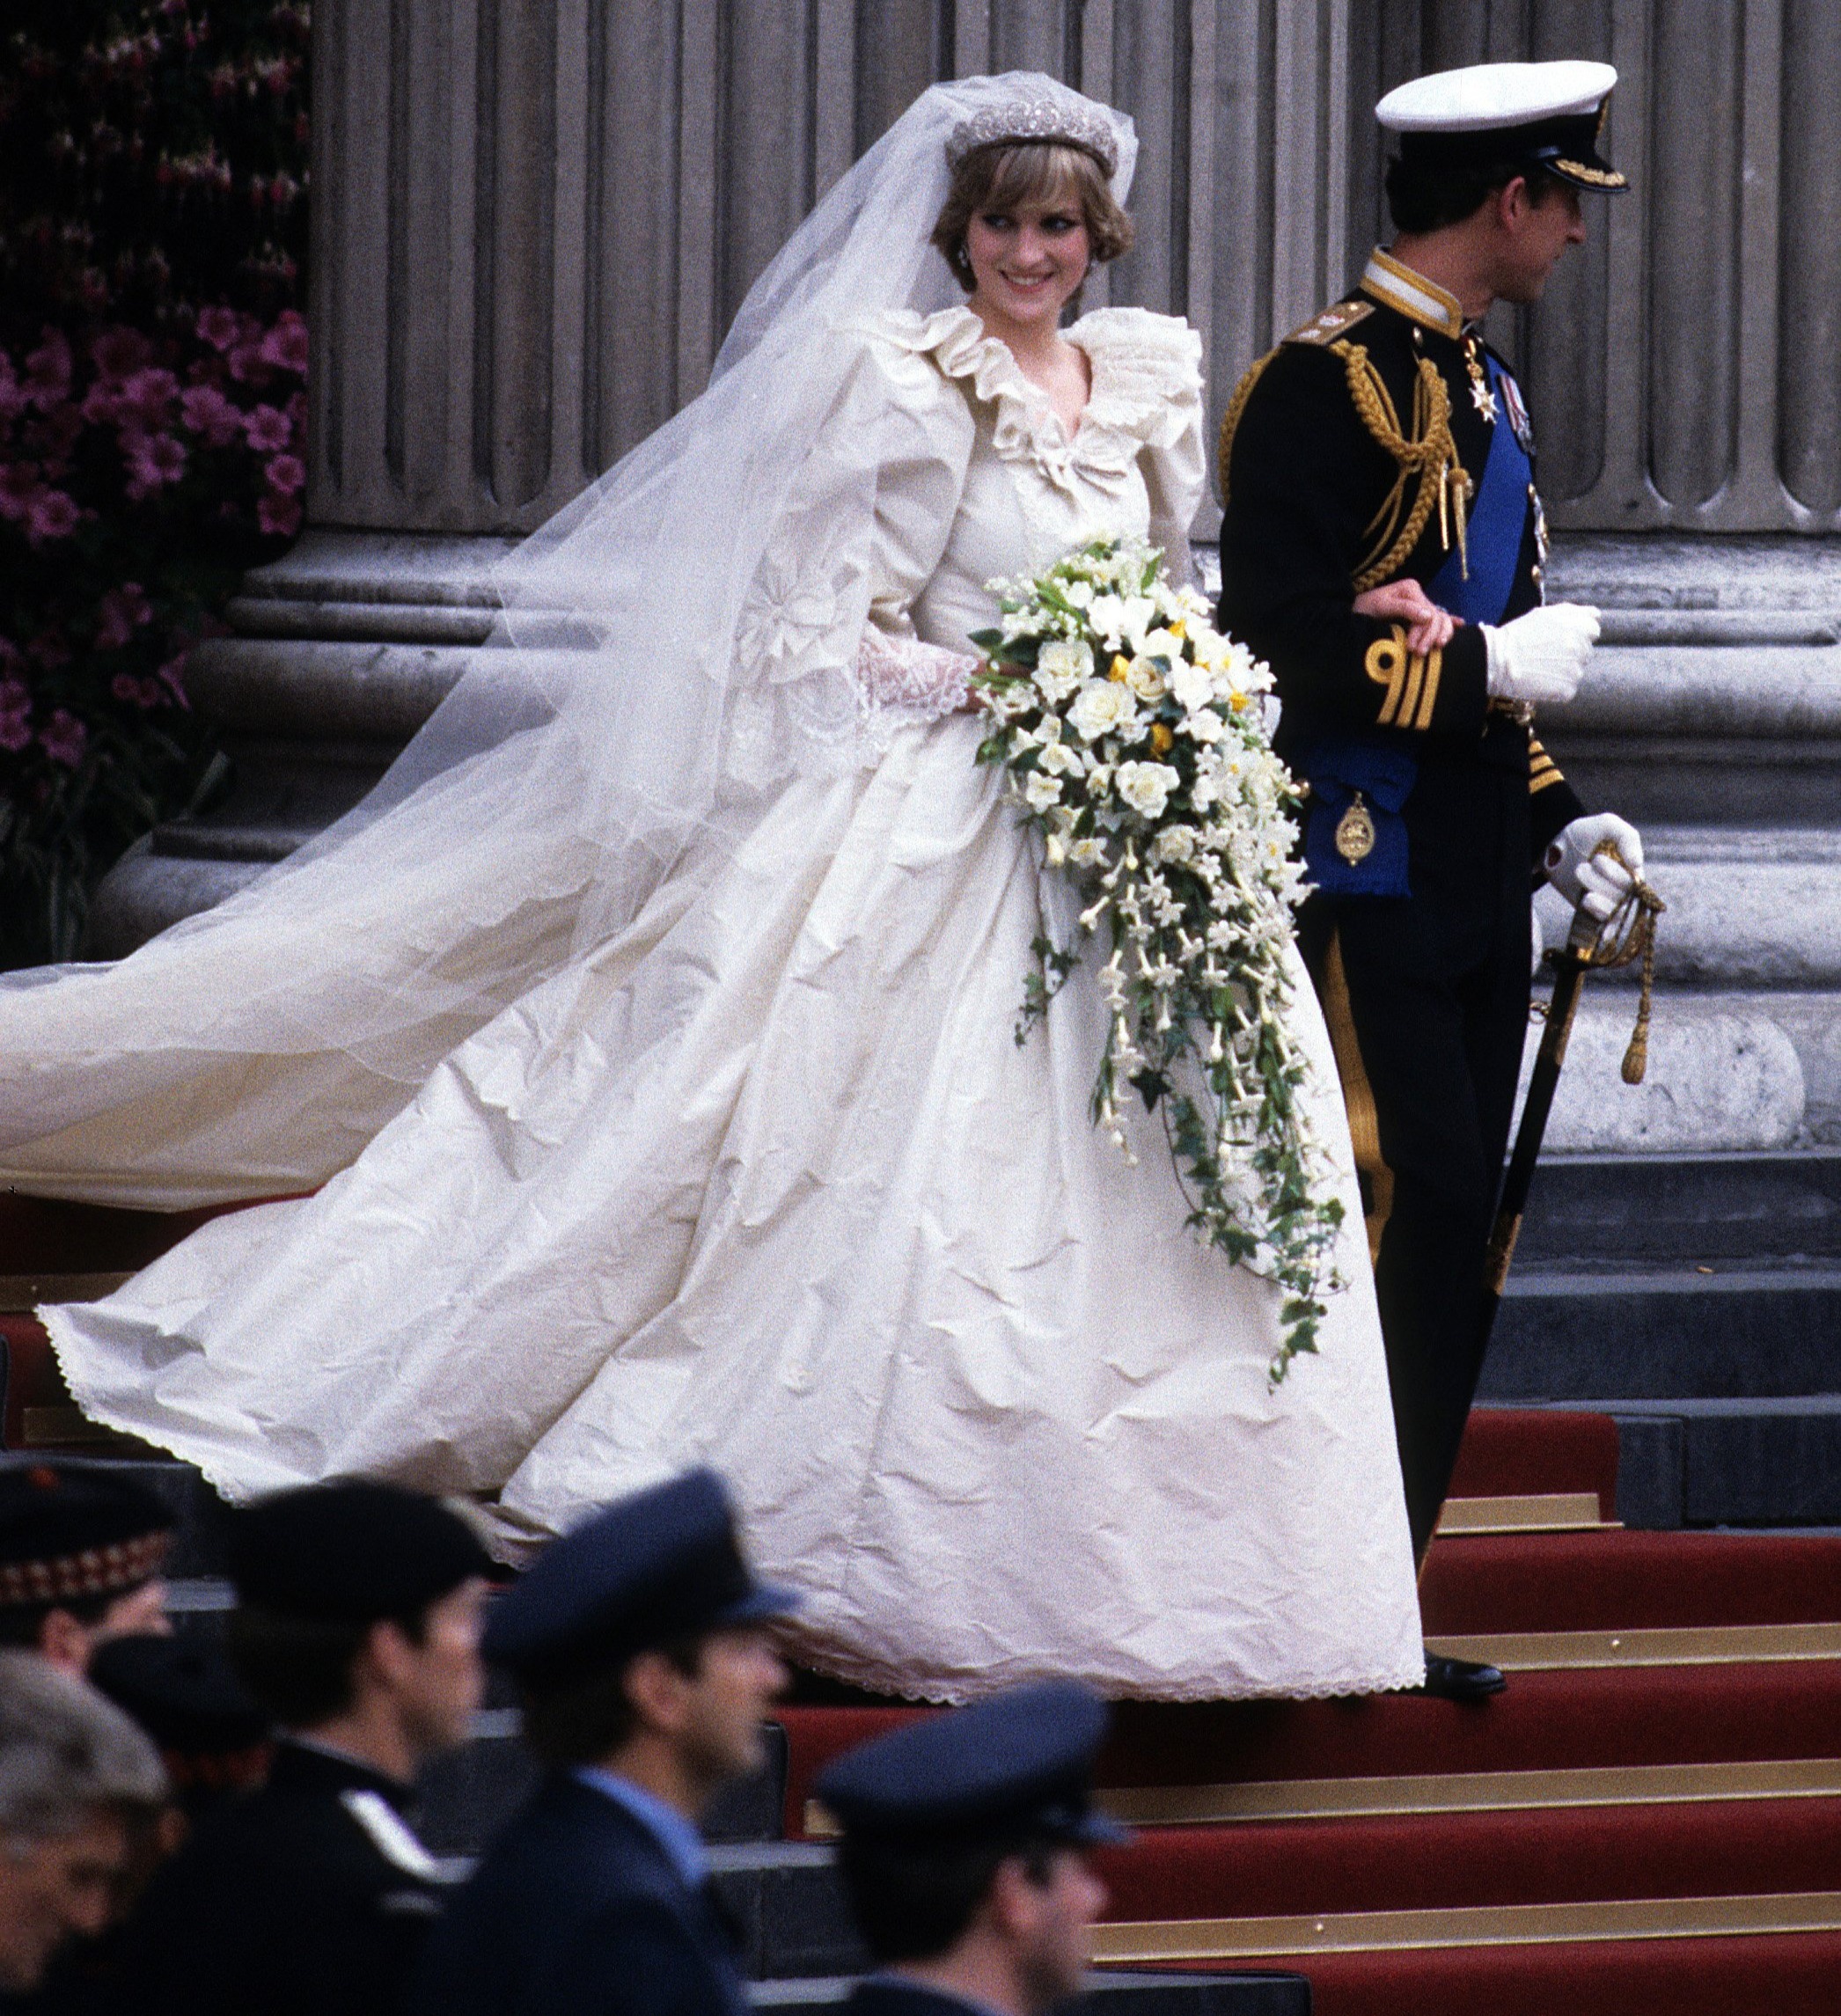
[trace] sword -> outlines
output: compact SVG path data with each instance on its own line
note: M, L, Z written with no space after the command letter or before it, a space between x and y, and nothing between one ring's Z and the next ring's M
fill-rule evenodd
M1545 1011L1545 1023L1486 1253L1482 1337L1486 1345L1506 1285L1586 975L1590 970L1610 970L1642 958L1641 990L1636 1025L1622 1066L1625 1083L1640 1084L1645 1074L1653 989L1656 920L1666 906L1652 887L1634 877L1629 892L1610 919L1600 921L1581 905L1576 910L1565 947L1544 957L1554 973L1552 995ZM1597 851L1623 861L1609 841Z

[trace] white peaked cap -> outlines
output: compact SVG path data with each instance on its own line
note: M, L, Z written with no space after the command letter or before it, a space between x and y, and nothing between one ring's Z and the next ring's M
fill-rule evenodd
M1482 64L1434 73L1405 83L1385 95L1375 108L1381 127L1399 133L1460 133L1519 127L1551 119L1593 115L1617 82L1617 72L1610 64L1584 60Z

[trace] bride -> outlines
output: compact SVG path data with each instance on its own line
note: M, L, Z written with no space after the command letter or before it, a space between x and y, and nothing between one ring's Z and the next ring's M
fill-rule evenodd
M232 1498L350 1471L479 1497L514 1558L598 1503L701 1459L730 1478L763 1570L808 1592L801 1655L841 1678L951 1701L1037 1676L1077 1674L1116 1695L1181 1699L1374 1691L1420 1682L1419 1624L1378 1328L1333 1061L1301 968L1293 1034L1311 1064L1307 1116L1333 1158L1348 1228L1317 1355L1271 1387L1280 1291L1194 1242L1158 1124L1138 1114L1135 1168L1088 1118L1106 1011L1089 971L1078 971L1025 1045L1012 1035L1034 939L1068 940L1080 899L1004 805L966 697L967 634L993 619L992 577L1036 572L1095 537L1148 533L1180 575L1203 480L1198 338L1179 320L1118 307L1057 327L1089 263L1126 246L1131 122L1044 77L1013 74L930 89L818 207L748 296L706 393L518 551L506 570L504 631L363 806L250 890L117 964L16 975L0 994L0 1177L40 1194L164 1206L278 1198L213 1220L106 1301L43 1311L72 1393L91 1417L177 1452Z

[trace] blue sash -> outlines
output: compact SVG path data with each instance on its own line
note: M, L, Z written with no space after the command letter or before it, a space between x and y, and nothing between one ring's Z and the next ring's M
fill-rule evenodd
M1480 485L1469 509L1464 548L1454 548L1425 590L1432 601L1470 623L1499 624L1509 602L1526 525L1532 465L1510 422L1509 395L1501 390L1506 373L1493 356L1484 355L1491 390L1497 395L1498 414ZM1463 565L1467 554L1468 578Z

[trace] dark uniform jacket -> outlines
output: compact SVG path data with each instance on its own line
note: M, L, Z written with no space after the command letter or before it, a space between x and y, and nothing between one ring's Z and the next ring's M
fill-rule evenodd
M458 1895L428 1951L410 2005L416 2016L745 2016L747 2006L732 1947L711 1898L687 1887L657 1838L640 1820L605 1793L558 1772L506 1828Z
M891 1975L881 1975L857 1983L845 2005L847 2016L987 2016L981 2006Z
M123 2006L150 2016L395 2016L425 1940L451 1889L400 1817L406 1788L357 1763L283 1741L267 1785L212 1817L150 1885L128 1930Z
M1583 810L1527 727L1487 696L1485 640L1473 623L1427 658L1405 651L1405 626L1353 611L1353 591L1408 578L1429 588L1456 549L1460 487L1480 485L1494 429L1525 420L1511 378L1491 423L1472 392L1493 354L1463 323L1456 302L1377 253L1361 290L1320 314L1253 368L1236 391L1222 430L1221 624L1272 666L1283 709L1278 750L1293 764L1324 738L1353 739L1410 757L1419 773L1403 810L1416 846L1465 844L1446 815L1463 803L1462 774L1492 770L1526 782L1530 871L1552 837ZM1530 480L1506 607L1493 621L1509 620L1540 603L1545 527Z

